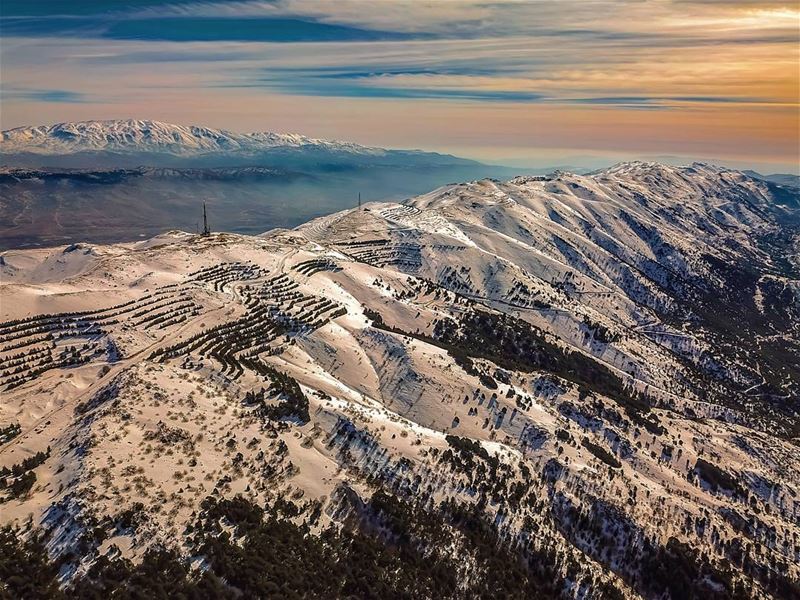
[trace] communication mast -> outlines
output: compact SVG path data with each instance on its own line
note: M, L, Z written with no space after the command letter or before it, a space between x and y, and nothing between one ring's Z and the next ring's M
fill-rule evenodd
M204 201L203 206L203 216L204 226L202 234L205 238L205 236L209 236L211 232L210 231L208 224L206 210L206 204Z

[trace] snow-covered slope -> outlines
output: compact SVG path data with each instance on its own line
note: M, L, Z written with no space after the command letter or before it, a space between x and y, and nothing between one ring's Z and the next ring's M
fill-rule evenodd
M275 562L240 527L241 507L222 518L213 508L236 496L317 534L329 524L393 549L371 577L415 573L389 582L416 597L476 597L503 583L522 597L615 598L750 597L791 596L800 576L798 547L800 332L797 233L763 181L704 164L677 167L629 162L595 174L476 181L445 187L403 203L374 203L259 236L170 232L141 243L5 252L0 263L0 384L2 388L0 466L21 466L6 482L2 521L22 523L29 516L48 533L48 549L65 560L66 579L97 578L98 555L141 560L147 549L163 543L253 597L267 593L208 549L229 539L212 532L230 532L249 573ZM422 564L456 575L425 589ZM286 590L310 580L289 569ZM506 579L504 568L525 559Z
M267 132L242 133L196 126L177 125L151 120L126 119L59 123L52 125L22 127L0 132L0 152L7 155L29 153L47 156L72 154L85 152L134 153L140 154L159 153L185 157L193 157L216 154L250 156L282 149L305 149L352 155L379 157L391 152L381 148L367 147L350 142L323 140L290 133L286 134ZM422 157L429 153L415 152Z

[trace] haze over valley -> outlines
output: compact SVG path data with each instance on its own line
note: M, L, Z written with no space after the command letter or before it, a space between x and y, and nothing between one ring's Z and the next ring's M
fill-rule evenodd
M125 120L58 124L50 127L26 127L0 133L0 152L5 166L0 171L0 247L37 246L84 241L99 242L128 241L152 236L169 229L195 230L198 226L203 202L208 204L215 228L254 235L276 227L294 227L312 218L357 205L359 193L364 200L401 200L451 182L487 177L510 177L520 170L419 150L405 151L363 147L356 144L312 139L296 135L261 133L245 135L199 127L187 127L151 121Z

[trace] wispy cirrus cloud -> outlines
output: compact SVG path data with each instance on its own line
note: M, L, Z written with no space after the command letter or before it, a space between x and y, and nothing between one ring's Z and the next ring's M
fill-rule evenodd
M344 0L325 2L318 0L39 0L5 0L0 15L0 59L3 69L3 126L77 118L139 116L251 129L286 129L388 145L425 145L470 154L470 149L564 144L576 149L643 148L658 143L662 152L676 152L680 144L718 156L729 147L784 156L787 163L797 158L800 39L800 12L795 5L780 1L652 0L564 0L560 2L497 0L440 0L436 2Z
M246 77L238 83L223 83L223 87L263 88L289 94L337 97L454 99L487 102L508 102L577 105L614 106L641 109L669 109L688 104L722 104L726 103L767 104L775 101L768 98L737 95L616 95L575 97L563 86L555 86L531 73L529 78L511 68L502 75L489 69L453 66L442 70L409 66L378 69L365 69L361 66L352 65L347 67L309 68L270 70L258 77Z
M137 40L191 42L223 42L227 41L248 42L321 42L344 41L354 42L411 39L411 34L316 22L312 20L278 17L226 18L222 23L213 17L117 18L110 16L70 17L58 16L47 18L11 17L3 19L3 31L6 36L22 37L46 36L83 37L88 35L109 40Z
M92 100L82 93L60 89L42 89L6 87L0 89L0 100L7 101L11 100L40 102L49 103L85 103Z

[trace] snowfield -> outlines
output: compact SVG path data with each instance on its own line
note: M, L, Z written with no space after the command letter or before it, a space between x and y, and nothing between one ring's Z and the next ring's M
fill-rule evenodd
M19 424L19 432L0 439L0 465L9 468L44 452L28 490L11 491L20 474L7 475L0 518L5 523L30 523L49 531L48 551L54 556L73 553L64 581L87 572L101 554L139 559L157 543L193 554L187 530L205 498L242 496L261 506L283 499L322 506L312 530L348 526L377 489L433 507L446 499L478 506L506 541L525 552L553 552L563 597L589 598L613 588L623 597L659 597L639 558L652 548L687 547L704 561L695 589L744 590L753 597L780 596L796 589L800 575L800 290L795 213L775 203L769 185L738 172L699 163L685 167L628 162L584 177L567 173L451 185L402 203L375 203L260 236L172 232L138 243L7 251L0 262L0 429ZM150 136L135 143L195 151L323 142L273 134L236 135L193 128L165 129L153 122ZM2 147L22 143L43 153L71 148L75 131L57 126L5 132ZM79 124L81 139L106 150L127 143L125 127ZM137 510L136 527L118 526L121 513ZM99 522L108 530L96 543L84 534Z
M269 132L241 133L196 126L184 126L149 120L128 119L124 120L90 121L71 123L60 123L49 126L33 126L16 128L0 133L0 149L3 153L28 152L46 155L93 151L130 152L163 152L186 156L216 153L254 153L281 147L295 148L309 146L330 150L362 154L380 154L386 151L376 148L370 148L347 142L321 140L296 134L282 134Z

